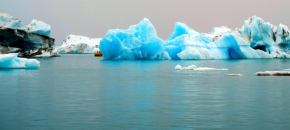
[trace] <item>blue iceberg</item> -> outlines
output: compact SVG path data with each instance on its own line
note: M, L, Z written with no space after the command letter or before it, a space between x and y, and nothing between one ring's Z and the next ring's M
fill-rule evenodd
M130 26L128 30L114 29L116 30L109 30L105 36L103 38L100 43L99 47L101 52L102 52L104 59L108 59L131 60L167 60L171 59L164 47L164 41L157 36L157 33L154 27L149 20L145 18L145 19L140 22L139 24Z
M40 63L39 61L34 59L19 58L18 59L17 54L0 54L0 69L36 69L40 67Z
M243 28L233 30L229 27L225 26L213 28L211 33L200 33L192 29L185 24L180 22L176 23L173 33L164 41L158 37L155 29L148 19L145 19L138 24L132 26L127 30L109 30L100 43L100 49L104 56L104 59L119 59L142 60L167 60L171 59L174 60L213 59L237 59L260 58L289 58L290 41L289 32L287 26L280 24L279 27L273 25L269 23L265 23L261 18L253 16L244 22Z

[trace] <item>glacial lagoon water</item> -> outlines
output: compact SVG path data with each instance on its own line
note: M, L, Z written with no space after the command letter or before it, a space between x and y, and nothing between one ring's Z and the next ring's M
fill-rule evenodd
M37 69L12 69L0 70L0 129L99 129L136 129L140 128L147 129L290 129L290 77L258 77L253 74L259 71L290 69L290 59L258 59L236 60L189 60L167 61L116 61L104 60L91 54L84 54L78 55L68 54L61 57L37 59L41 62L41 67ZM178 64L185 66L194 64L199 67L226 68L230 70L227 71L205 71L175 70L174 67ZM233 73L246 75L241 77L224 77L223 75Z

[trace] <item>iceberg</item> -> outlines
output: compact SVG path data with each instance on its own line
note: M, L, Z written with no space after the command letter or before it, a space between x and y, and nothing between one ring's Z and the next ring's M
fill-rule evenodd
M83 36L73 35L69 35L63 42L61 46L57 46L53 51L53 53L58 53L62 54L69 53L77 54L84 53L94 53L98 51L99 51L99 45L102 38L91 38Z
M157 33L154 27L151 23L147 18L144 18L139 24L130 26L128 30L114 29L116 30L109 30L102 40L101 40L99 48L103 55L104 59L108 59L113 60L111 59L120 60L167 60L171 59L167 51L165 51L164 45L164 41L157 36Z
M0 69L36 69L40 67L40 62L37 60L33 59L19 58L17 57L17 53L15 54L0 54Z
M180 22L176 22L174 30L170 36L164 41L157 36L157 33L154 27L149 20L145 18L139 24L130 26L128 30L123 30L117 29L113 30L109 30L100 43L100 49L104 56L104 59L138 60L184 60L213 59L237 59L260 58L290 58L289 51L290 53L290 44L289 29L284 25L280 24L278 27L269 23L264 22L261 18L254 16L245 21L241 29L232 30L229 26L214 27L211 33L200 33L192 29L185 24Z
M47 24L41 21L33 19L31 23L28 25L23 24L22 22L10 15L5 13L0 13L0 43L3 44L8 47L9 50L5 52L18 51L24 53L37 50L40 48L45 48L51 51L54 45L54 39L50 37L51 29L50 25Z
M240 34L235 31L233 31L227 27L223 26L219 28L218 27L214 28L210 34L201 34L190 28L182 23L176 23L174 31L171 35L166 41L165 47L170 46L170 47L174 46L175 50L180 50L178 51L174 51L167 49L170 55L176 59L184 59L188 60L199 59L236 59L257 58L272 58L272 56L267 53L260 50L254 50L248 42L241 38Z

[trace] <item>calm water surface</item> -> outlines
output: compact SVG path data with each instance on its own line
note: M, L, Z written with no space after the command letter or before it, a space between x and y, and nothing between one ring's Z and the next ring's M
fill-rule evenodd
M34 70L24 69L0 70L0 129L106 129L229 129L290 129L290 77L258 77L253 74L259 71L290 69L290 59L221 60L194 60L172 61L111 61L85 54L81 55L75 55L71 54L60 57L38 59L41 63L41 68ZM193 64L202 67L227 68L229 71L207 71L173 70L177 64L184 66ZM231 73L242 73L244 77L226 77L222 75Z

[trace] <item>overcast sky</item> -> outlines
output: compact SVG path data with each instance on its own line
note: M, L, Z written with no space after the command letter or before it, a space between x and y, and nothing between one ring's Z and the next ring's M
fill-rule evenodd
M214 26L215 27L225 25L230 26L233 28L241 28L245 20L254 15L263 18L264 21L277 25L281 23L290 27L290 0L1 0L1 12L10 14L22 21L26 24L30 23L32 19L37 19L45 22L51 25L52 29L51 36L56 39L56 45L60 45L65 38L70 34L87 36L93 38L99 38L104 36L109 29L126 29L131 25L139 23L145 17L149 19L155 27L160 38L165 39L170 36L174 28L175 22L182 22L199 32L210 32Z

